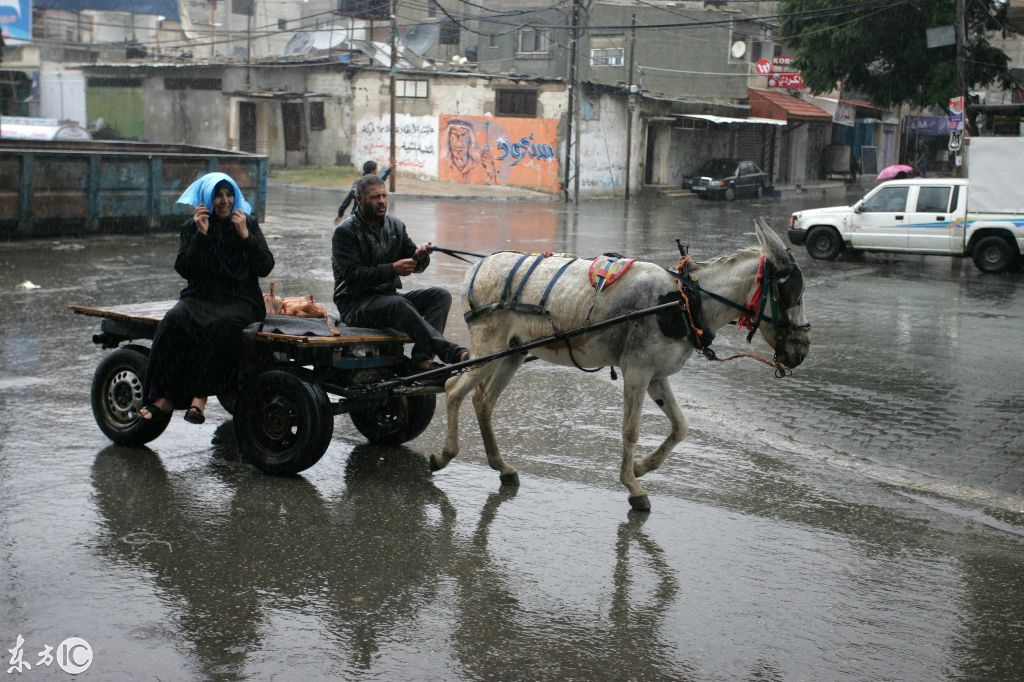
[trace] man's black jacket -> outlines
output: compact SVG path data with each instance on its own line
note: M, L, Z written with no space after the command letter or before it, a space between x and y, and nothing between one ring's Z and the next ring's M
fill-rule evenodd
M365 222L358 209L335 229L332 244L332 265L335 285L334 300L340 310L365 296L393 293L402 287L401 279L391 266L395 261L413 257L417 247L407 234L404 223L393 216L385 216L383 225L375 227ZM429 257L424 257L417 262L415 272L421 272L429 265Z

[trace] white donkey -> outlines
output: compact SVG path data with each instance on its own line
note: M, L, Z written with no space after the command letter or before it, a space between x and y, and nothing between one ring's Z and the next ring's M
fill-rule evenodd
M638 261L613 285L597 294L588 279L589 261L556 256L523 260L522 254L503 252L489 256L466 274L466 293L472 357L481 357L552 335L659 305L659 297L677 291L677 277L659 265ZM624 386L623 448L619 481L628 488L631 508L642 511L650 510L649 498L637 478L660 467L669 453L687 435L688 424L674 397L667 377L680 370L695 348L686 335L666 333L653 313L532 349L536 356L549 362L580 367L614 366L621 369ZM705 329L716 330L739 316L752 303L764 311L765 318L759 329L766 342L775 350L775 361L792 369L801 363L809 350L809 327L802 308L803 280L799 269L782 240L762 221L754 226L761 249L750 248L691 266L691 297L700 296ZM447 380L447 436L441 455L431 455L431 469L442 470L458 453L459 408L466 396L475 388L473 400L489 465L499 472L502 485L519 485L518 472L501 458L491 421L496 400L526 359L525 351L500 358ZM642 460L634 458L645 391L670 419L671 432L655 451ZM671 314L684 315L681 307Z

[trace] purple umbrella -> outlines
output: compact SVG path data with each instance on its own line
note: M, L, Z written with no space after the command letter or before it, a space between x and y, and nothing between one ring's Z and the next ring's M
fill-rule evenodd
M886 167L878 174L876 180L878 181L882 181L898 177L908 177L915 173L915 169L911 166L903 164L895 164ZM901 173L905 175L900 176Z

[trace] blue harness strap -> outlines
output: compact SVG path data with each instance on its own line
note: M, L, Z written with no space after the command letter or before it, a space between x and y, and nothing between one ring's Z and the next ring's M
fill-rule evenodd
M466 299L470 309L465 313L464 317L467 322L478 316L488 313L494 310L505 309L525 314L548 315L545 306L556 282L572 263L576 261L578 257L573 257L560 267L546 287L538 304L521 303L521 297L527 282L540 264L547 257L545 254L522 254L511 269L505 280L500 298L492 303L477 307L472 299L472 290L482 261L475 266L466 294ZM514 294L510 297L514 276L530 255L534 258L515 290Z
M538 304L539 308L544 308L556 282L569 266L579 258L573 256L569 261L564 264L555 274L547 286Z
M512 305L518 304L520 300L523 290L527 282L537 267L546 257L544 254L537 254L533 262L523 277L513 296L511 301Z

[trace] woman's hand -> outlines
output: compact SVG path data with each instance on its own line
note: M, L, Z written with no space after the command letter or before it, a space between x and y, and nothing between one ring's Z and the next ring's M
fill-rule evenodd
M239 237L243 240L247 240L249 237L249 233L245 213L240 208L231 213L231 221Z
M209 214L205 205L201 204L195 209L194 216L194 220L200 233L207 236L209 225Z

